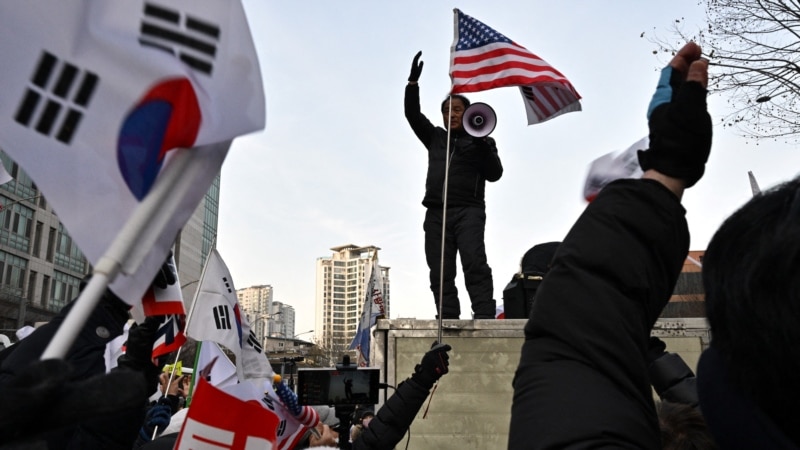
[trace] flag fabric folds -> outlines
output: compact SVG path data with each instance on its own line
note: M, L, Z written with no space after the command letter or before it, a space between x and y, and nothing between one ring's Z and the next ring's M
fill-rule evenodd
M265 380L237 379L232 364L213 342L204 342L201 347L202 356L198 358L197 367L204 367L195 378L195 384L189 411L191 415L198 401L204 411L208 406L208 402L217 401L223 394L242 400L257 400L264 411L273 414L275 419L270 418L267 426L271 426L275 434L275 440L271 442L274 447L256 447L260 448L274 448L280 450L290 450L295 448L309 427L319 422L319 417L314 409L306 406L301 407L301 414L295 414L291 408L275 390L272 378ZM193 421L203 422L206 428L218 433L230 426L234 426L234 433L247 434L248 424L217 423L218 408L214 414L202 412L201 418L193 417ZM212 391L199 387L201 383L215 387ZM263 417L263 410L250 410L255 414ZM207 439L195 436L192 440ZM213 350L204 352L205 347ZM189 427L197 427L194 423ZM227 376L221 375L227 372Z
M221 389L215 387L201 377L193 396L192 402L174 448L179 450L205 448L240 450L251 449L263 449L268 450L277 448L277 436L280 420L274 412L264 406L262 399L264 395L263 391L248 381Z
M349 348L358 350L359 355L358 360L358 365L362 367L369 366L370 362L371 327L375 325L378 319L385 316L385 307L383 293L383 282L380 269L376 259L374 259L372 265L370 276L366 291L366 296L357 332Z
M594 160L590 165L583 191L584 198L590 203L607 184L617 179L630 178L639 178L643 173L638 161L637 150L646 150L649 146L649 137L646 136L633 144L623 151L617 151L608 153Z
M174 283L163 289L151 284L145 292L141 304L141 310L144 316L149 316L173 314L183 315L186 313L181 289L181 284L177 270L175 274L176 279ZM138 304L133 310L135 311L134 316L138 322L142 321L136 315L139 311ZM170 256L170 263L173 268L177 267L174 260L174 256Z
M539 57L492 28L455 8L454 19L455 36L451 49L451 59L450 72L453 94L475 92L496 88L512 86L525 87L522 91L530 124L543 122L566 112L580 111L580 96L572 85L563 74Z
M120 2L30 0L0 3L0 60L14 62L0 65L3 88L0 92L0 147L32 177L90 262L95 265L178 152L188 152L202 162L202 170L192 174L192 188L168 216L153 218L153 222L165 222L154 247L141 250L149 252L141 265L118 276L109 287L129 304L139 302L176 236L207 191L227 154L228 145L217 145L264 127L266 118L262 81L255 49L240 0L135 0Z
M217 343L210 341L202 341L196 359L195 367L207 367L211 361L217 359L208 376L207 381L214 386L221 388L233 385L238 383L235 366L220 348ZM193 383L196 385L200 377L193 377Z
M230 272L216 249L212 249L208 256L203 274L189 318L187 319L186 334L198 341L212 341L224 346L235 354L238 361L242 353L243 341L246 324L246 319L240 310L236 293Z

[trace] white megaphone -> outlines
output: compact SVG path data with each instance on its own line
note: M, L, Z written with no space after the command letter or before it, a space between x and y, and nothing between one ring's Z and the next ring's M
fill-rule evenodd
M497 122L497 118L493 109L487 103L474 103L465 110L462 117L462 125L465 131L471 136L481 138L489 135L494 129Z

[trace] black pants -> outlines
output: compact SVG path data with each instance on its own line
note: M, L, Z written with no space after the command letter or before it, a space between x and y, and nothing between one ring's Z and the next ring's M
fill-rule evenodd
M455 281L456 275L456 253L460 255L465 284L470 297L474 318L494 318L496 305L493 295L493 283L491 269L488 264L485 251L484 234L486 217L485 208L476 206L468 207L452 207L447 210L443 265L442 312L438 311L440 283L440 260L442 253L442 208L428 208L424 222L426 259L430 272L430 285L436 304L437 310L444 319L458 319L460 315L460 305Z

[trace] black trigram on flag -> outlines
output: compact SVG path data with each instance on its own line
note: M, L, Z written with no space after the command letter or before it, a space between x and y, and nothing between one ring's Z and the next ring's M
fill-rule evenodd
M226 288L228 293L232 293L232 290L229 282L227 278L228 277L223 277L222 280Z
M228 329L232 329L231 322L231 317L229 309L227 304L222 305L218 305L213 308L213 314L215 322L215 325L218 330Z
M286 431L286 419L282 420L281 421L276 431L276 435L279 437L282 437Z
M35 69L29 84L17 109L14 121L26 127L31 127L45 136L53 136L59 141L66 144L70 143L90 102L99 82L99 76L89 71L83 70L68 62L61 61L51 53L44 51Z
M251 328L247 341L247 343L251 345L257 352L258 353L262 353L263 351L263 347L258 341L253 330Z
M144 16L141 23L139 41L141 45L148 46L164 51L180 59L183 63L197 71L211 75L220 35L220 28L216 25L169 8L146 2L144 6Z

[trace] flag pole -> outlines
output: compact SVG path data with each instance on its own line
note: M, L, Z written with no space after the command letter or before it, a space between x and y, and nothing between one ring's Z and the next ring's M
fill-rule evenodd
M211 246L211 249L202 268L197 288L195 291L191 306L189 312L187 316L185 325L183 329L188 329L190 321L193 316L199 294L203 286L203 282L205 278L206 272L207 267L210 260L213 252L216 252L216 241L217 237L215 233Z
M71 347L80 331L104 294L108 286L121 271L126 274L132 274L138 269L168 223L171 216L180 201L193 186L195 178L194 174L205 169L207 164L212 163L207 158L195 157L198 149L178 149L149 193L138 206L95 266L92 276L44 351L40 359L63 359ZM233 140L229 140L224 142L210 145L224 147L226 151Z
M442 344L443 314L443 291L444 267L446 222L447 210L448 186L450 159L451 128L450 123L452 116L452 85L451 92L448 96L448 112L447 133L445 177L444 179L443 196L442 226L441 237L440 267L439 268L439 287L438 310L437 339L438 343Z

